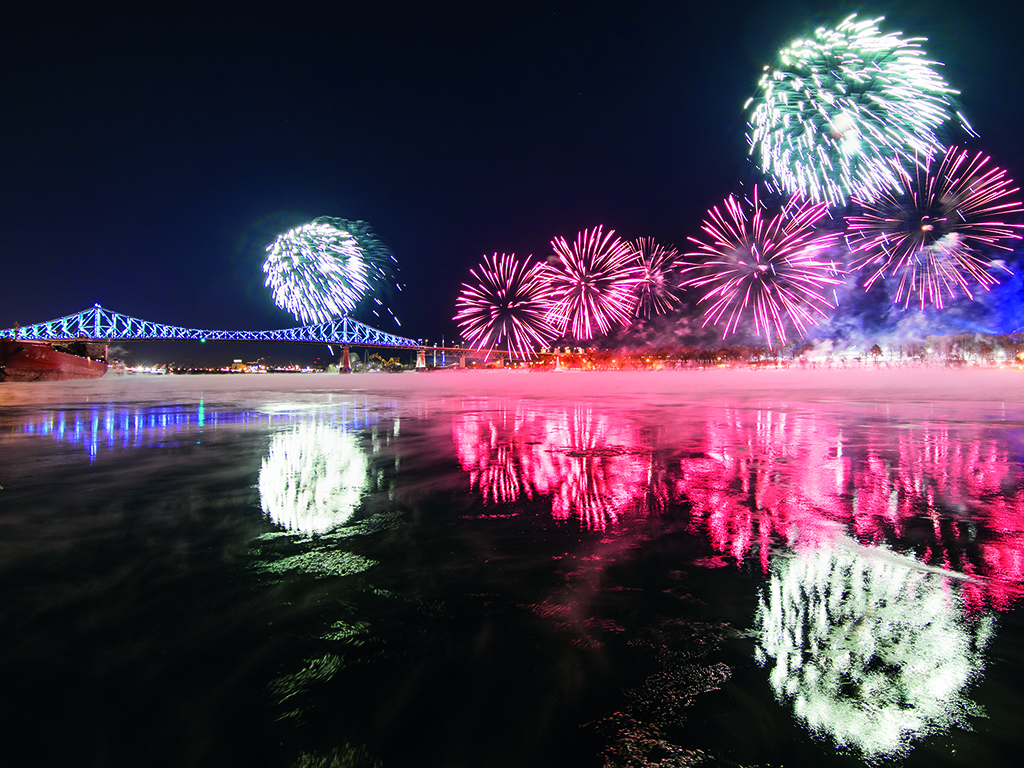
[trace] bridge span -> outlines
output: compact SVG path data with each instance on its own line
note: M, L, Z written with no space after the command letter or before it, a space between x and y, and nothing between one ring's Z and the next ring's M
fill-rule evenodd
M265 331L195 329L152 322L111 311L96 304L91 308L50 321L0 330L0 338L51 341L129 341L140 342L163 341L200 341L313 343L413 349L424 346L422 341L387 333L347 317L320 324Z
M263 331L197 329L158 323L118 313L94 304L91 308L53 320L0 330L0 339L65 342L78 341L108 342L206 341L292 343L338 345L343 349L341 370L349 369L349 346L417 350L417 367L426 367L429 353L435 362L439 352L444 361L449 355L459 360L461 367L465 367L466 358L492 360L503 364L510 357L506 350L427 346L422 340L408 338L388 333L347 317L319 324Z

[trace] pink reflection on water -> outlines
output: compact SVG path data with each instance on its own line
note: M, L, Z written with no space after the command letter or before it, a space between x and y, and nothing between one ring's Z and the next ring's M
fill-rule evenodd
M969 584L966 595L969 607L978 609L987 603L1000 610L1008 609L1012 601L1024 595L1024 495L1019 464L1011 458L1006 443L993 437L979 426L961 427L954 433L946 423L926 424L908 430L899 439L899 469L893 481L896 511L902 531L909 520L928 521L927 559L930 564L984 577L983 588L977 584ZM872 541L880 536L874 531Z
M701 455L680 459L675 489L677 497L691 504L691 530L705 529L714 548L742 562L756 544L761 567L767 569L771 542L821 541L831 539L841 528L840 501L849 472L848 460L841 455L842 435L838 426L770 410L748 411L728 408L720 414L706 417Z
M470 476L471 487L478 490L486 503L509 503L523 496L532 499L535 494L551 498L552 516L558 520L577 519L588 530L604 530L619 523L623 516L642 516L664 508L668 498L663 469L655 466L652 450L644 442L644 432L624 418L585 404L570 404L542 409L522 403L494 411L472 411L456 415L453 422L453 436L461 466Z
M838 536L851 535L860 543L913 554L925 564L975 577L965 583L964 596L971 610L992 606L1003 611L1024 594L1024 487L1018 462L1011 455L1004 434L982 420L928 419L900 422L886 416L801 409L720 406L682 413L654 430L640 426L634 413L584 404L507 403L496 409L484 399L454 416L453 435L461 465L486 503L507 503L540 497L550 498L552 517L561 521L576 519L586 529L603 531L660 513L675 503L690 513L689 530L706 537L716 555L742 564L753 557L765 573L775 549L833 542Z
M461 468L470 475L471 488L479 489L485 503L505 503L515 501L523 492L532 497L532 489L523 485L520 455L522 446L521 423L515 415L503 410L497 413L469 413L456 420L454 434Z
M559 521L578 517L588 529L604 530L619 521L620 515L636 510L634 502L645 496L642 491L649 479L652 460L651 452L641 444L637 432L627 421L606 412L595 413L591 406L575 405L555 413L546 421L542 450L553 459L553 466L547 465L539 476L546 488L552 488L552 514Z
M691 530L704 532L715 550L742 562L755 552L762 570L767 570L772 546L824 543L849 530L862 544L912 551L928 565L981 578L965 584L964 596L970 610L981 610L986 604L1003 611L1024 594L1024 493L1019 466L1011 457L1004 440L985 426L928 422L905 425L845 425L815 414L792 415L774 410L726 410L703 423L702 450L694 458L681 458L675 494L691 504Z

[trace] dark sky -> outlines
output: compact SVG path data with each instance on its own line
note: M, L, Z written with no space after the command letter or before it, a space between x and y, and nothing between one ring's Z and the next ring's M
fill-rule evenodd
M179 3L41 4L6 13L0 39L0 218L4 293L0 303L0 327L47 320L98 304L153 321L197 327L274 328L298 324L273 304L261 270L265 248L280 231L322 215L369 221L393 249L407 287L394 309L404 325L381 328L435 341L455 335L454 302L461 283L483 254L499 251L547 256L549 239L601 223L629 238L646 235L678 244L697 232L704 212L749 175L743 106L774 51L820 24L834 24L855 10L864 18L885 14L884 30L930 38L925 49L943 68L982 138L973 142L1019 179L1024 173L1024 143L1021 139L1024 13L1003 2L812 3L782 2L471 4L239 4L234 12Z

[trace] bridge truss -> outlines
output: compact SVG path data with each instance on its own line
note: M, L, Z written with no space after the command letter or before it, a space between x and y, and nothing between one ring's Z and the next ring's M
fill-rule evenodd
M225 341L318 343L374 347L411 348L422 347L421 341L386 333L347 317L316 325L264 331L242 331L193 329L151 322L107 310L96 304L91 308L57 319L31 325L0 330L0 338L35 340L155 341Z

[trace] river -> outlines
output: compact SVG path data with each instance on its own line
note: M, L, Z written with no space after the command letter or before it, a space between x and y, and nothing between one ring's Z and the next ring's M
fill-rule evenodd
M0 385L0 610L5 766L691 766L1010 765L1024 743L1024 630L1020 609L1024 586L1024 371L918 369L849 371L517 372L106 377L97 381Z

